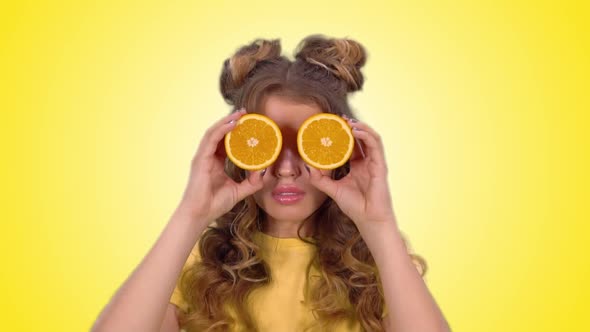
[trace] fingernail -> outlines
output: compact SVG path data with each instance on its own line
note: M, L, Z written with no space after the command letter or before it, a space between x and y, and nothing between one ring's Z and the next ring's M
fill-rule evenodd
M230 121L225 124L233 124L237 121L233 120L230 120Z
M353 127L352 130L357 131L363 131L363 130L356 127Z
M307 170L308 174L310 174L310 170L307 164L304 164L305 169Z
M267 170L266 167L261 173L260 177L262 178L265 174Z
M358 123L358 120L354 119L355 118L350 118L350 121L353 123Z

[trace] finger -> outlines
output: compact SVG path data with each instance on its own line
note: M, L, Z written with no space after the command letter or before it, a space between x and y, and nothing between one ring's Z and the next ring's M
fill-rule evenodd
M366 147L365 154L374 161L380 165L385 165L384 151L382 143L380 141L380 137L375 133L365 129L361 129L361 126L353 127L352 132L353 136L359 138L363 142Z
M213 154L220 150L220 145L223 146L222 141L225 135L233 129L236 125L238 120L242 115L246 114L246 110L239 110L241 111L234 112L218 121L205 132L204 139L207 140L205 144L203 153L208 156Z
M354 145L353 152L350 159L352 161L361 159L365 159L366 157L365 153L366 147L362 142L361 140L355 137L355 141Z
M248 196L253 194L263 188L264 184L263 179L264 173L265 175L267 168L259 171L249 172L247 178L237 185L237 191L238 201L242 200Z
M308 172L310 179L310 183L323 192L334 200L337 192L337 185L331 177L324 174L321 171L306 164L306 169Z
M240 117L241 115L246 114L246 112L244 108L240 108L242 109L232 111L231 113L221 118L212 125L211 128L215 128L220 126L232 120L232 119L236 119Z
M376 138L378 142L382 149L384 149L380 135L372 128L367 124L358 120L354 119L347 119L348 123L354 128L355 127L368 132L374 137Z

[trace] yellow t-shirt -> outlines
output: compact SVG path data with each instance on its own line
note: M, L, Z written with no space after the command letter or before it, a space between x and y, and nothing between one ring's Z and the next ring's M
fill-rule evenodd
M269 264L272 276L272 282L267 286L256 289L249 295L248 300L249 309L255 322L259 328L259 332L274 331L288 332L293 331L303 331L311 326L308 331L313 332L320 331L319 326L313 327L316 320L311 311L303 302L304 298L304 291L307 280L307 269L316 251L316 247L297 238L277 238L257 231L253 236L253 240L262 248L261 256ZM348 321L344 321L332 331L337 332L345 332L361 331L361 324L355 319L351 317ZM178 282L170 301L186 312L188 307L179 289ZM185 265L185 269L199 260L198 248L196 244ZM319 275L317 269L312 266L310 272L310 276ZM242 326L235 326L232 331L242 331Z

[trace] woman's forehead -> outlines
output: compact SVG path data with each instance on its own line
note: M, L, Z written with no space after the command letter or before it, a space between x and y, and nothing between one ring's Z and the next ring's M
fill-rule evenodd
M284 97L276 96L268 96L266 99L262 109L262 113L273 120L280 127L290 127L295 129L300 127L300 126L306 119L315 114L321 113L322 111L317 105L298 102Z

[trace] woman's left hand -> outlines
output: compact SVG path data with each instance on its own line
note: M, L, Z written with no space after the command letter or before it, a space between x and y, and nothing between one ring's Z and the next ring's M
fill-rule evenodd
M383 144L380 135L366 124L356 120L346 119L353 128L352 135L363 143L365 157L360 156L350 160L350 172L344 177L338 180L334 180L328 175L324 174L319 170L309 166L311 184L331 197L345 214L359 227L365 225L381 222L395 222L391 196L389 190L387 175L388 170L385 159Z

